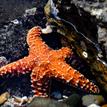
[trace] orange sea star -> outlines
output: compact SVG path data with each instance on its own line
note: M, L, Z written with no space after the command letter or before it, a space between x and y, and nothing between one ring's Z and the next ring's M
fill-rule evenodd
M78 85L85 90L90 91L94 93L100 92L99 91L98 87L91 82L87 79L84 76L69 65L66 63L65 58L70 56L71 55L71 51L69 48L65 47L62 48L58 50L54 50L44 43L46 42L43 42L40 36L41 32L41 28L39 27L34 27L28 32L27 37L27 42L29 46L29 54L26 58L25 56L24 58L9 64L0 68L0 75L4 75L8 73L18 74L21 73L23 74L29 71L31 71L31 78L32 86L34 89L35 95L42 96L46 96L47 83L49 79L49 78L53 77L59 79L61 79L70 84L74 86L78 86Z

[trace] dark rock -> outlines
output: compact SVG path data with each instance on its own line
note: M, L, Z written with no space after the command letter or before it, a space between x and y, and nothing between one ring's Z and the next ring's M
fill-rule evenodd
M82 107L82 103L81 98L78 94L72 94L72 95L68 97L68 98L63 101L65 103L71 107Z
M95 17L94 20L94 24L96 21L96 25L99 26L98 29L98 41L99 39L101 42L102 39L100 40L99 27L103 26L103 28L107 29L107 14L106 16L107 12L107 1L105 0L100 0L102 1L98 0L92 1L83 0L85 1L79 0L71 0L71 3L74 3L77 7L79 12L79 9L81 13L82 12L81 9L85 10L84 11L89 13L90 15ZM105 47L106 57L106 62L107 60L107 55L106 48L107 50L107 45L104 45L107 44L107 40L106 42L107 38L107 36L103 37L104 41L103 39L104 42L106 44L102 45Z
M26 1L24 0L10 0L12 1L7 0L3 1L5 0L1 0L0 3L0 17L1 21L0 19L0 24L7 21L12 20L18 17L22 16L22 15L27 8L31 8L33 5L33 0L29 0L31 1L27 0Z

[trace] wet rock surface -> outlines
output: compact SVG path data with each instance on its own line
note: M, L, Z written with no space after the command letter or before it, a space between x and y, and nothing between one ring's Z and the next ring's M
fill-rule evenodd
M107 26L107 14L106 16L107 12L107 1L105 0L100 0L102 1L98 0L91 1L83 0L84 1L80 0L71 0L71 3L74 3L79 9L77 10L80 10L80 15L81 13L81 9L82 9L86 12L87 12L92 16L94 17L94 24L95 22L98 27L98 31L97 29L98 33L98 37L99 43L102 43L103 41L103 47L106 49L102 49L106 51L107 49L107 43L106 39L107 40L107 36L103 37L104 39L105 37L105 40L104 40L101 39L101 35L99 31L100 30L104 31L102 32L103 36L106 32L107 35L106 31L103 30L106 29L107 29L106 24ZM106 53L106 59L107 57L107 51Z
M56 27L58 33L59 33L65 37L68 40L66 46L68 46L72 48L75 55L73 56L77 56L72 58L76 60L76 62L74 65L74 60L73 62L71 57L71 66L72 66L82 72L83 71L88 67L86 65L88 65L90 69L88 69L88 73L86 69L86 76L90 71L93 75L95 79L96 78L97 83L103 93L107 93L107 80L106 75L107 69L106 52L106 48L102 42L101 44L101 38L99 38L100 33L101 29L98 30L99 23L97 22L95 17L94 17L89 13L80 8L79 8L75 5L76 4L70 1L72 0L67 1L63 0L56 3L51 0L49 0L49 1L45 7L44 8L48 23L55 27ZM84 66L86 66L85 68L81 69L81 66L78 62L78 66L75 66L79 60L80 60L81 64L83 59L83 62L88 63ZM105 33L103 29L103 34L102 34L106 42L106 37L104 36L106 32ZM92 79L92 75L90 74L89 78ZM61 45L65 47L65 43ZM81 58L81 59L78 59L78 57ZM63 40L63 41L67 42L64 40ZM56 4L57 6L54 5ZM67 14L62 14L65 13Z
M0 0L0 12L2 13L0 16L0 57L0 66L2 66L6 64L19 59L27 55L28 53L28 47L26 41L26 34L29 29L36 25L40 25L40 26L44 27L47 22L47 17L45 16L44 9L44 5L46 4L47 0L37 0L39 1L31 0L24 1L20 0L12 0L11 2L9 1L1 2ZM106 62L107 58L107 41L106 36L107 38L106 17L106 4L107 6L106 0L101 1L101 0L97 1L97 0L92 1L84 0L67 0L69 1L62 0L62 2L59 0L54 0L54 1L57 5L57 7L59 10L58 16L71 22L75 26L77 30L96 43L100 43L100 46L103 53L103 58ZM1 94L6 91L8 91L11 95L14 95L22 98L18 98L23 100L23 96L33 96L32 90L30 86L30 74L25 74L27 75L21 75L18 77L14 75L9 75L5 77L1 77L0 80L0 92ZM69 107L81 107L79 103L81 104L81 98L84 94L85 93L80 90L78 90L74 88L69 87L54 81L53 83L51 96L53 95L56 100L63 98L63 94L64 95L70 96L74 91L80 95L76 96L75 95L70 97L71 99L66 100L65 103L69 104L70 101L71 106ZM83 73L88 77L94 81L96 81L96 80L90 72L91 70L89 65L80 57L76 57L79 55L74 55L68 62L75 68ZM55 32L51 35L54 37L43 38L49 46L55 49L59 49L62 46L66 46L71 47L71 44L64 38L62 38L62 35ZM86 45L83 41L80 46L82 47L82 49L86 49L87 51L87 45L91 50L91 52L95 51L94 55L97 53L95 48L94 50L90 44ZM28 105L28 107L32 107L37 101L41 102L43 101L48 103L48 99L47 101L43 99L37 99L39 100L35 100ZM11 103L7 101L2 107L13 107L16 105L13 103ZM106 77L105 73L100 72L101 79L102 77L106 80L107 77ZM53 103L55 103L56 107L60 105L66 107L67 105L63 105L59 104L53 101ZM101 65L95 69L102 69L99 71L102 71L103 66ZM101 80L99 80L103 83L102 87L107 87L104 82ZM80 102L78 103L72 102L74 99L79 100L76 102ZM18 103L16 104L20 106L24 104ZM97 66L97 61L93 64ZM63 87L68 87L63 90L62 90ZM99 76L99 73L94 76ZM12 100L13 96L9 99L16 102ZM91 101L90 106L92 103L96 103ZM93 55L93 52L89 54ZM55 23L52 25L56 26ZM68 27L69 31L71 28ZM51 23L50 19L48 21ZM71 37L70 40L72 39ZM92 62L94 61L93 59ZM94 66L92 67L95 68ZM81 48L80 51L81 52Z

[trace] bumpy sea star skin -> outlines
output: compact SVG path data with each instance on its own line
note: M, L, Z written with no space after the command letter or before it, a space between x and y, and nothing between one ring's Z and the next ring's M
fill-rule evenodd
M99 91L98 87L91 82L87 79L81 74L66 63L65 58L70 56L72 54L70 49L66 47L64 47L58 50L54 50L49 47L42 40L40 36L41 32L41 28L39 27L34 27L30 30L29 31L27 37L27 42L29 46L29 55L26 57L15 62L9 64L0 68L0 75L3 75L8 73L15 74L17 74L16 75L20 73L24 74L27 72L31 72L31 78L32 86L34 89L35 95L42 96L47 96L46 92L47 92L48 87L47 86L50 78L53 77L57 79L61 79L70 84L74 86L79 86L85 90L91 92L96 93L100 92Z

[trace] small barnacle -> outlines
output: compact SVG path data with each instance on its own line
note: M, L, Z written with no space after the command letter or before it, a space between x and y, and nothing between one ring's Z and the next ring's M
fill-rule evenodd
M88 53L84 51L83 50L82 56L83 54L84 58L88 58Z

